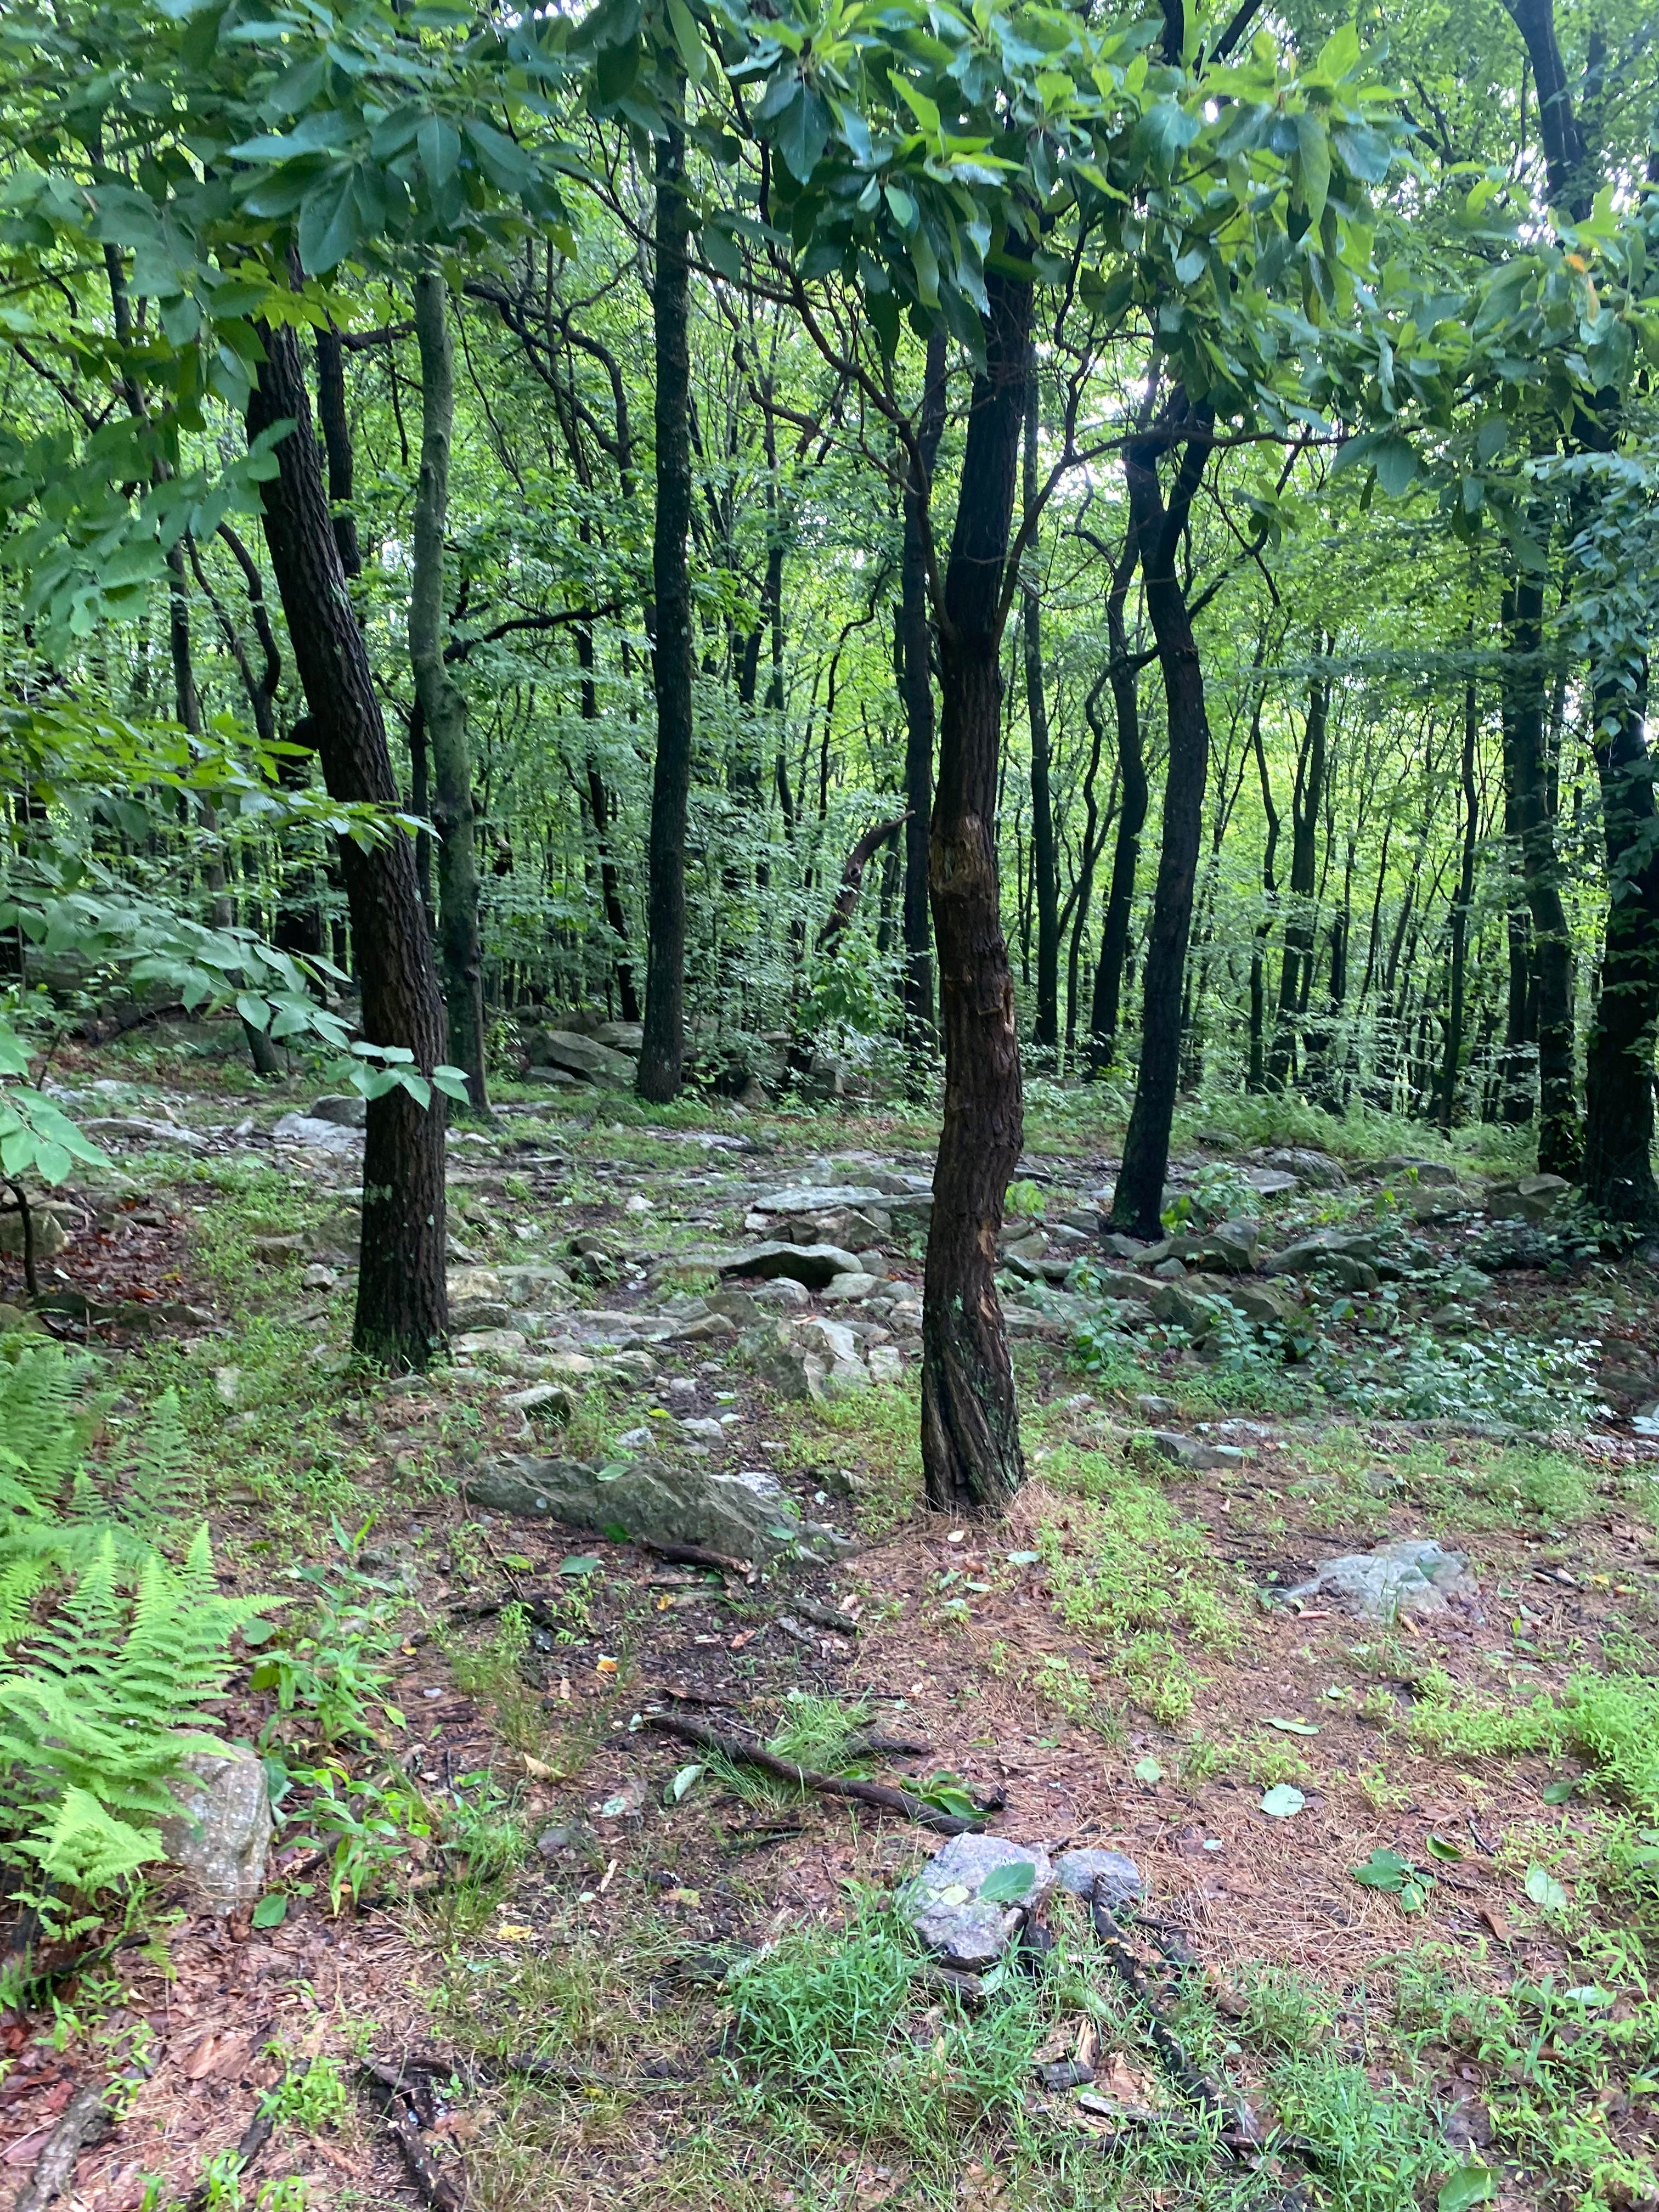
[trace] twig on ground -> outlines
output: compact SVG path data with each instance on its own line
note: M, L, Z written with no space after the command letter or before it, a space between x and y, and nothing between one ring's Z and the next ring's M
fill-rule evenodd
M405 2170L424 2203L437 2212L462 2212L465 2197L460 2187L441 2172L420 2140L420 2122L402 2086L402 2068L394 2070L371 2061L360 2062L360 2070L370 2096L401 2156Z
M87 2085L74 2094L45 2143L30 2175L15 2202L14 2212L41 2212L68 2188L82 2149L109 2132L115 2121L106 2101L116 2084Z
M247 2172L263 2150L274 2129L276 2113L276 2097L274 2090L264 2094L234 2148L235 2173L238 2178ZM215 2186L215 2182L205 2179L198 2183L185 2201L185 2212L207 2212Z
M821 1773L778 1756L753 1737L716 1729L674 1714L648 1711L646 1717L651 1726L702 1749L716 1752L736 1763L751 1765L793 1785L819 1795L845 1798L896 1814L919 1825L946 1836L981 1831L984 1821L947 1814L910 1793L874 1783Z
M739 1560L694 1544L664 1542L641 1538L636 1540L640 1547L671 1564L703 1567L735 1575L751 1585L757 1579L757 1571L752 1562Z
M1115 1918L1102 1897L1098 1880L1091 1896L1090 1905L1093 1932L1109 1963L1146 2016L1147 2037L1166 2073L1188 2101L1221 2123L1224 2138L1237 2135L1237 2113L1212 2080L1195 2066L1168 2026Z

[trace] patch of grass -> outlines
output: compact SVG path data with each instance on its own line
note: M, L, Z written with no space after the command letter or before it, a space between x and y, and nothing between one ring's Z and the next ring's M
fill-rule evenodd
M1182 1516L1167 1495L1119 1458L1068 1447L1056 1451L1043 1470L1050 1486L1068 1494L1063 1510L1044 1516L1036 1535L1055 1608L1069 1625L1116 1645L1139 1633L1179 1632L1221 1653L1235 1650L1243 1636L1243 1584L1226 1582L1205 1529Z
M1124 1729L1117 1712L1103 1698L1087 1669L1060 1654L1039 1652L1030 1661L1030 1685L1040 1699L1075 1724L1093 1729L1111 1743L1123 1741Z
M1639 1813L1659 1818L1659 1682L1649 1677L1580 1674L1571 1680L1559 1700L1547 1693L1520 1707L1455 1697L1443 1679L1425 1686L1434 1691L1410 1713L1406 1725L1411 1741L1456 1759L1572 1751L1583 1759L1597 1782Z
M828 1461L853 1476L857 1519L862 1534L878 1540L908 1521L922 1498L919 1395L908 1383L861 1391L854 1397L824 1403L781 1407L773 1419L787 1448L778 1458L787 1468L810 1474Z
M1337 2007L1324 1992L1292 1971L1266 1966L1252 1966L1241 1978L1240 1993L1246 2002L1241 2032L1265 2049L1301 2052L1311 2049L1330 2034L1336 2024Z

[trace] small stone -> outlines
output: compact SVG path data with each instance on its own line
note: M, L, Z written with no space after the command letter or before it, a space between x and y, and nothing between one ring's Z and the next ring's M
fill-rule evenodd
M213 1371L214 1392L221 1402L228 1407L234 1408L239 1402L241 1375L241 1370L233 1365L216 1367Z
M451 1340L451 1352L459 1358L487 1358L511 1361L528 1352L528 1339L520 1331L504 1327L463 1333Z
M331 1291L336 1286L337 1276L332 1269L319 1264L313 1264L302 1271L300 1279L301 1286L308 1291Z
M1102 1902L1114 1913L1139 1900L1143 1893L1142 1876L1135 1863L1123 1853L1093 1846L1061 1852L1054 1863L1060 1887L1086 1901L1093 1896L1098 1881Z
M1019 1844L1000 1837L969 1833L951 1838L912 1879L901 1894L900 1908L924 1945L949 1967L968 1972L981 1971L996 1962L1027 1916L1040 1911L1054 1887L1054 1868L1042 1846ZM1031 1882L1017 1902L985 1901L980 1894L988 1878L1000 1867L1029 1867Z
M1449 1597L1474 1599L1479 1592L1465 1555L1447 1552L1431 1540L1408 1537L1387 1543L1367 1553L1345 1555L1328 1561L1308 1581L1276 1595L1285 1601L1326 1599L1365 1619L1389 1621L1401 1613L1431 1615L1446 1613Z
M168 1858L191 1876L215 1915L222 1917L252 1905L262 1892L273 1826L264 1760L250 1748L232 1747L223 1754L196 1751L185 1753L173 1786L182 1810L159 1823L162 1843Z
M869 1272L857 1270L834 1277L823 1291L822 1295L826 1302L844 1302L861 1300L870 1296L880 1287L880 1279Z
M688 1437L709 1444L719 1444L725 1441L725 1431L720 1421L713 1417L693 1417L681 1419L680 1427Z
M872 1382L879 1386L890 1386L901 1383L903 1378L903 1359L899 1349L894 1345L876 1345L869 1347L866 1352L866 1364Z
M551 1380L541 1380L524 1389L504 1395L500 1402L504 1409L528 1416L535 1414L550 1422L568 1422L576 1412L576 1398L566 1385Z
M1190 1471L1204 1471L1238 1463L1244 1456L1238 1448L1218 1447L1177 1432L1159 1430L1150 1431L1150 1443L1162 1458Z
M605 1853L592 1830L582 1821L561 1821L544 1829L536 1838L536 1851L547 1862L598 1871L605 1864Z
M1158 1261L1152 1268L1152 1274L1162 1282L1170 1283L1179 1281L1185 1278L1188 1271L1179 1256L1170 1255Z
M367 1122L368 1100L356 1092L346 1094L329 1094L317 1099L308 1110L310 1118L353 1130L365 1130Z

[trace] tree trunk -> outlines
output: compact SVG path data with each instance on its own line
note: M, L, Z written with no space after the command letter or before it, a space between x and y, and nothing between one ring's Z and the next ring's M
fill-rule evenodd
M1036 926L1036 999L1032 1042L1036 1048L1054 1050L1059 1042L1059 898L1050 785L1050 744L1042 659L1040 590L1033 584L1023 592L1022 638L1030 747L1030 787L1032 814L1032 859ZM1037 466L1039 395L1035 345L1028 348L1024 441L1024 515L1028 523L1036 510L1039 497ZM1027 558L1036 562L1035 536L1027 549Z
M1504 611L1510 695L1510 771L1515 811L1521 838L1523 877L1533 929L1533 967L1537 993L1536 1030L1539 1078L1538 1170L1577 1178L1580 1164L1579 1127L1575 1087L1575 1041L1571 941L1563 898L1555 822L1547 807L1546 747L1546 694L1541 667L1543 592L1541 582L1523 575L1504 595Z
M1032 298L1030 284L996 272L988 276L985 368L975 381L939 629L942 707L938 785L930 839L930 890L938 957L946 1089L925 1276L921 1440L927 1498L937 1510L952 1513L998 1510L1024 1480L1014 1384L994 1275L1007 1182L1018 1160L1024 1136L1020 1057L1012 985L1000 918L994 811L999 753L1003 585L1020 441Z
M432 820L438 836L438 941L447 1023L447 1057L465 1073L471 1107L480 1114L488 1107L476 819L465 698L446 667L445 534L453 416L453 362L444 280L435 266L426 266L415 281L415 324L422 370L422 441L413 519L413 566L408 624L410 659L430 750L434 790Z
M262 326L264 358L248 406L248 428L254 437L287 418L295 426L276 448L278 472L260 486L265 533L330 795L393 809L398 797L366 646L351 608L322 479L297 337L292 326ZM389 1366L424 1368L446 1334L445 1099L436 1092L424 1110L400 1087L368 1102L361 1249L353 1345L360 1354ZM368 850L343 840L342 860L362 988L364 1033L372 1042L409 1050L426 1073L443 1057L443 1011L410 841L399 835Z
M1249 988L1249 1018L1247 1088L1255 1094L1267 1090L1265 1054L1266 977L1267 951L1277 911L1276 858L1281 820L1273 799L1261 731L1262 691L1258 690L1253 709L1251 742L1257 764L1266 830L1262 864L1262 908L1252 939Z
M362 573L361 551L352 503L354 493L354 454L347 413L343 345L338 332L331 326L318 330L315 343L319 413L327 465L328 493L334 534L345 577L355 580Z
M1139 713L1138 673L1128 654L1125 613L1127 592L1139 556L1133 512L1122 550L1115 567L1108 600L1109 676L1115 716L1121 801L1092 992L1089 1071L1091 1079L1109 1071L1115 1056L1121 1018L1121 1006L1140 841L1148 808L1149 793Z
M935 720L930 656L925 524L929 484L908 479L904 488L900 619L902 677L907 729L905 793L909 812L906 828L903 907L905 1030L914 1077L919 1079L931 1057L934 1041L934 989L928 887L928 848L932 810ZM929 335L917 440L923 471L930 478L943 433L946 393L946 338L940 331Z
M1180 1063L1182 990L1207 777L1209 738L1202 672L1176 554L1210 450L1212 412L1206 404L1194 409L1179 391L1164 412L1170 434L1135 440L1126 448L1126 477L1141 557L1145 590L1164 686L1169 744L1160 862L1143 972L1141 1052L1134 1098L1111 1211L1113 1229L1150 1238L1158 1238ZM1167 510L1159 482L1158 460L1167 446L1177 444L1182 450Z
M1468 925L1473 902L1479 834L1479 793L1476 778L1478 724L1476 689L1473 678L1466 684L1461 778L1463 812L1463 832L1460 877L1450 916L1449 1000L1439 1099L1439 1121L1443 1130L1449 1131L1453 1124L1463 1044Z
M1644 698L1632 698L1617 681L1597 684L1597 761L1610 894L1599 996L1587 1051L1583 1178L1586 1198L1601 1216L1649 1231L1659 1227L1659 1198L1653 1168L1655 1029L1659 1028L1659 837L1651 762L1644 732Z
M684 1056L685 848L693 738L694 637L687 544L691 507L689 332L689 209L685 178L685 143L683 122L672 119L656 149L656 263L653 295L656 383L654 400L656 497L653 547L653 672L657 727L648 851L647 960L642 1045L636 1084L641 1097L655 1103L671 1102L683 1087ZM683 116L683 84L674 103Z
M1275 1031L1267 1071L1267 1089L1280 1091L1291 1079L1298 1065L1299 1018L1313 963L1317 824L1324 793L1328 697L1328 680L1320 675L1310 680L1307 717L1292 793L1291 866Z

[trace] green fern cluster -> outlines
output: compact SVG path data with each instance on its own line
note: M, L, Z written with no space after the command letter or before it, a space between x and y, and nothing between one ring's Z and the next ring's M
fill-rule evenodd
M223 1749L208 1732L223 1682L230 1638L269 1607L269 1601L227 1600L216 1589L207 1528L200 1527L175 1568L152 1541L178 1531L165 1512L179 1484L184 1453L176 1407L161 1409L161 1431L142 1462L145 1479L127 1486L119 1517L103 1504L84 1467L85 1446L98 1409L86 1402L92 1364L33 1340L0 1341L0 1857L61 1892L90 1895L126 1879L163 1852L158 1823L179 1810L170 1784L187 1752Z

